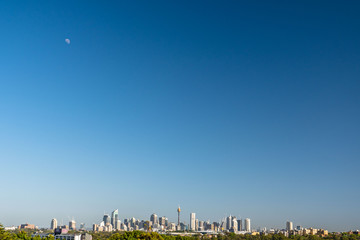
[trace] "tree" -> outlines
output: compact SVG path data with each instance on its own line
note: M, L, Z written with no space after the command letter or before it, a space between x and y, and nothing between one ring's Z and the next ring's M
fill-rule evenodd
M12 234L11 234L7 231L4 229L3 225L0 224L0 240L12 240L13 238Z

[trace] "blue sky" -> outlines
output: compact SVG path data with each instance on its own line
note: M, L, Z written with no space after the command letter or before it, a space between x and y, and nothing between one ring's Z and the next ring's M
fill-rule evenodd
M253 227L285 227L286 220L292 220L295 225L322 227L334 231L360 228L359 200L360 134L360 20L358 16L360 5L357 1L204 1L75 1L2 1L0 11L0 23L2 34L0 41L0 150L2 193L0 208L0 221L5 225L16 225L27 222L47 227L53 217L66 222L72 217L88 226L101 220L103 212L119 208L120 219L132 217L147 219L154 212L175 222L177 205L182 205L184 221L188 222L190 212L196 212L198 219L216 221L229 214L251 218ZM72 40L66 45L65 38Z

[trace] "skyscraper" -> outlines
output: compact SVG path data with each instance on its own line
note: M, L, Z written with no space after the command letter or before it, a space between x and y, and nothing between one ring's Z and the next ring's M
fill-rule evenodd
M76 230L76 224L75 220L71 220L70 222L69 220L69 229L72 230Z
M166 217L160 217L159 220L159 224L162 226L166 226Z
M238 231L238 223L236 217L233 217L232 220L232 228L231 229L235 230L233 231Z
M54 219L52 219L50 229L54 230L55 229L57 228L57 221L54 217Z
M242 231L242 221L240 218L238 221L237 219L237 223L238 229L236 230L241 231Z
M115 227L117 220L119 220L118 211L118 210L117 208L116 210L114 210L111 214L111 224L113 227L114 229Z
M293 229L293 222L287 221L286 224L286 230L288 231L292 231Z
M114 230L120 230L121 228L120 229L121 225L121 221L120 220L116 220L114 228L116 229Z
M107 214L105 214L103 218L104 225L106 226L111 224L110 216Z
M232 219L231 214L230 216L226 218L226 229L229 230L231 229L232 225Z
M190 213L190 230L192 231L196 231L195 221L196 217L196 214L194 213Z
M251 219L247 218L245 220L245 231L250 232L251 232L251 229L250 220Z
M158 218L156 214L154 213L150 216L150 220L153 224L157 224L158 222Z

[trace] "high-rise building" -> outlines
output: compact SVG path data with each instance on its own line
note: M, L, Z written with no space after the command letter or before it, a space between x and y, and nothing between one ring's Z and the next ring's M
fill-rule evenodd
M230 216L226 218L226 229L229 230L231 229L232 225L232 219L231 214Z
M154 213L150 216L150 220L153 224L157 224L158 222L158 216Z
M120 220L116 220L115 224L115 228L114 226L115 230L119 231L120 229L121 231L121 221Z
M97 224L93 224L93 230L94 232L98 231L99 226Z
M247 232L251 232L251 225L250 220L251 219L247 218L245 220L245 231Z
M242 220L240 219L238 220L237 221L237 227L238 227L237 231L242 231Z
M118 211L118 209L114 210L111 214L111 224L113 227L114 229L115 227L115 223L116 225L117 220L119 220Z
M232 222L232 228L230 229L232 229L236 232L238 229L238 225L236 217L233 217Z
M199 221L199 229L200 231L204 231L204 223L206 222L202 221Z
M162 226L166 226L166 217L160 217L159 220L159 224Z
M195 223L196 215L195 213L190 213L190 230L192 231L196 231L196 227Z
M69 229L72 230L76 230L76 224L75 220L71 220L70 222L69 220Z
M109 215L107 214L106 213L103 217L104 224L105 226L111 224L111 220Z
M54 220L53 218L51 222L50 229L52 229L53 230L57 228L57 221L54 217Z
M288 231L292 231L293 229L293 222L289 221L287 221L286 224L286 230Z

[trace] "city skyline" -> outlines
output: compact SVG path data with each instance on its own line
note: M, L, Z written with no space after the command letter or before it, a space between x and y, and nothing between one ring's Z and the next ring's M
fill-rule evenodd
M284 226L266 225L261 226L257 225L253 226L249 217L242 218L238 218L234 215L227 216L220 219L219 220L201 219L196 218L196 213L190 211L190 220L186 222L186 219L179 219L178 215L180 207L176 208L177 216L173 221L166 216L160 216L155 213L153 213L146 218L138 218L130 217L121 219L118 215L120 211L117 209L112 211L111 215L104 213L100 219L103 221L94 222L91 224L87 224L83 222L76 224L74 217L68 220L68 224L62 220L60 222L55 218L51 219L48 227L44 226L32 225L39 227L39 228L54 229L58 227L66 226L70 230L77 230L79 226L82 230L85 225L87 230L94 229L94 225L102 227L100 226L112 225L110 229L100 231L117 231L115 230L129 231L130 229L124 229L122 225L128 221L132 222L132 219L143 222L149 220L151 224L157 224L160 226L165 224L165 222L161 222L162 218L166 219L166 225L174 224L174 226L181 226L176 222L179 221L187 227L187 231L201 231L199 230L194 230L191 225L191 219L195 219L193 222L198 229L200 223L198 222L217 223L225 230L234 229L240 232L245 232L270 230L281 231L292 231L295 229L293 221L288 221L284 222ZM303 229L312 229L329 230L323 225L318 225L312 226L305 223L304 225L298 222L296 224L296 230ZM355 231L359 229L349 229L342 231L328 231L331 232L340 232ZM117 216L115 221L112 220L112 216ZM16 227L16 224L11 225Z
M181 206L180 218L188 223L191 211L200 219L218 221L231 215L251 219L251 227L283 227L285 222L337 231L360 229L359 191L360 145L360 17L360 1L259 0L255 1L164 1L69 1L20 1L1 2L0 19L3 35L0 39L0 135L1 189L0 222L6 226L27 223L48 227L50 219L67 222L74 216L78 227L80 223L93 224L106 209L111 224L112 211L118 209L118 217L144 219L154 213L177 224L176 206Z

